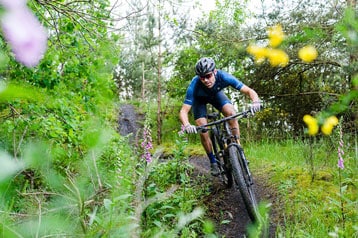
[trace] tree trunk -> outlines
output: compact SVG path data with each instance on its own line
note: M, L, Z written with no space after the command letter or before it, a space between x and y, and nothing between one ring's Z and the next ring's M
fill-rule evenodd
M142 63L142 80L141 95L142 101L146 100L145 99L144 96L145 98L145 66L143 61Z
M157 144L160 145L162 141L162 121L161 102L161 59L162 55L161 50L161 1L159 0L158 9L158 43L159 41L158 48L158 77L157 96Z

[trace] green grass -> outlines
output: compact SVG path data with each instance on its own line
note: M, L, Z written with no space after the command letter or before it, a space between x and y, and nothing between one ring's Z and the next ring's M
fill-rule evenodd
M318 141L313 140L306 142L292 140L288 140L281 142L264 142L244 145L252 169L255 173L266 176L268 180L277 190L278 198L281 203L280 216L281 220L277 234L286 237L358 237L357 219L358 215L357 202L357 158L355 158L355 148L347 146L345 150L345 169L342 170L337 167L337 162L338 158L336 148L332 147L332 142L329 138L325 138Z

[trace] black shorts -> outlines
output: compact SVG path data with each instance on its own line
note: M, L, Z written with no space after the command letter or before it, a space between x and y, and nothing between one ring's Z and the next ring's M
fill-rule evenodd
M218 93L212 96L202 97L196 97L192 106L194 115L194 119L197 120L195 119L206 117L207 113L207 110L206 105L209 104L213 105L215 108L221 112L223 106L228 103L232 104L232 103L224 93L223 91L219 91Z

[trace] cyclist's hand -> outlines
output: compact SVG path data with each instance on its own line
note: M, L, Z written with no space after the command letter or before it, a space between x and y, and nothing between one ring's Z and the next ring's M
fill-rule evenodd
M186 133L192 134L197 133L197 131L196 127L190 124L189 124L184 127L186 128L184 128Z
M261 103L258 101L254 102L250 105L250 110L252 114L253 115L257 112L261 110Z

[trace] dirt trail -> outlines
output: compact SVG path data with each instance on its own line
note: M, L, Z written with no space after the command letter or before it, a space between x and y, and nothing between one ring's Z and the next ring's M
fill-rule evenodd
M120 107L120 113L118 121L118 129L119 133L123 136L127 136L129 137L129 141L132 143L136 142L137 133L140 128L140 126L139 122L141 122L144 120L144 116L141 114L137 113L134 106L132 105L125 104Z
M209 160L204 156L196 156L190 158L190 162L194 167L193 179L205 179L211 183L211 191L208 197L206 197L204 202L208 208L207 214L215 223L217 232L221 237L230 238L237 238L246 237L247 235L246 229L250 223L250 219L248 215L244 204L238 191L232 188L226 189L217 178L210 176ZM277 214L275 206L276 206L275 195L272 189L267 186L265 178L254 175L255 181L257 198L261 201L266 201L272 203L270 218L271 222L270 226L269 237L275 237L275 231L276 227L273 223L276 219L273 217Z

